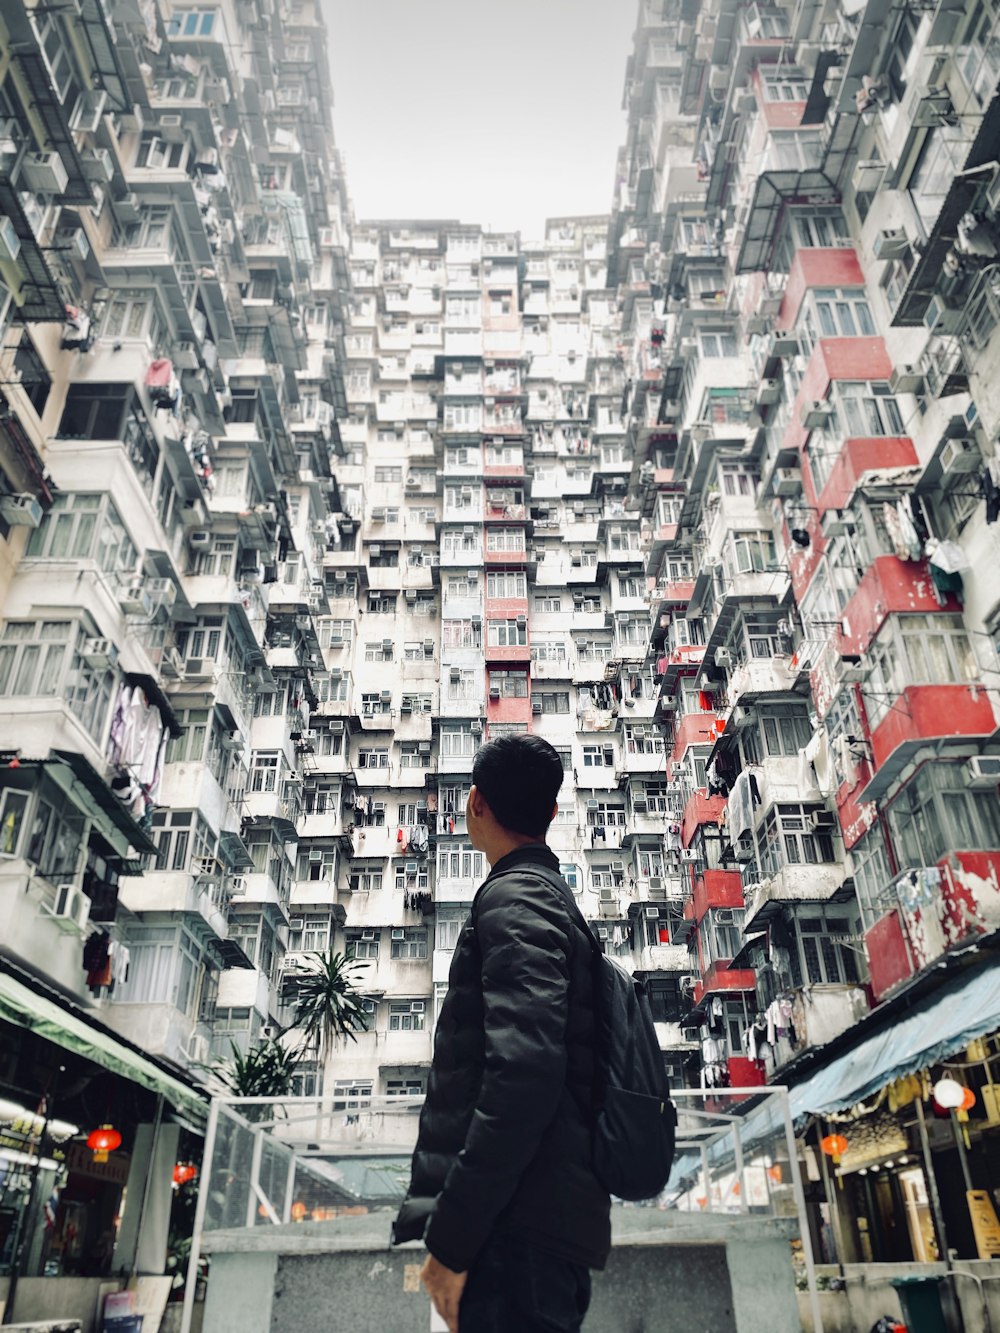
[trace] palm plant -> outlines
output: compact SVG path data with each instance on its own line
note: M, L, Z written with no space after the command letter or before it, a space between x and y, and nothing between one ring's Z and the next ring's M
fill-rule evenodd
M304 969L296 978L296 995L293 1027L302 1033L303 1048L311 1046L317 1048L320 1061L324 1061L331 1048L341 1039L356 1041L356 1033L367 1029L367 1017L363 1008L362 997L356 989L354 973L367 965L332 950L325 953L311 953L303 961Z
M216 1061L212 1068L233 1096L262 1098L291 1095L293 1074L299 1058L299 1053L282 1045L279 1040L272 1038L254 1047L244 1055L234 1043L230 1042L231 1055L227 1060Z

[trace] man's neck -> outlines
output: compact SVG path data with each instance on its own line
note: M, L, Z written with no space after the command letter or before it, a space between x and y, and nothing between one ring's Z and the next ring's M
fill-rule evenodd
M532 846L548 847L544 839L515 835L503 834L492 840L490 846L484 848L484 853L491 867L495 866L502 858L510 853L523 847Z

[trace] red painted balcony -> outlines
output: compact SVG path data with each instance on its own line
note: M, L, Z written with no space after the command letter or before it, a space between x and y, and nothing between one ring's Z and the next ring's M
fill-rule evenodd
M742 908L744 904L742 877L739 871L717 870L706 870L695 879L692 900L692 920L698 923L711 908Z
M753 969L730 969L724 961L713 963L703 977L695 983L693 998L696 1006L705 995L731 992L751 992L755 990L756 982L756 975Z
M689 746L701 744L712 744L716 737L715 727L717 720L715 713L687 713L677 719L674 735L674 743L669 758L674 761L680 760Z
M516 550L492 551L484 551L484 560L486 565L495 566L519 566L527 563L528 556L526 547Z
M908 436L894 437L847 438L841 447L828 479L818 498L818 508L823 510L843 508L864 473L877 469L916 466L919 461L912 441Z
M765 1070L762 1063L743 1056L730 1056L727 1062L731 1088L752 1088L764 1086L766 1082Z
M720 795L710 796L697 789L690 797L684 809L681 824L681 839L683 847L688 847L692 841L698 828L705 824L721 824L726 804L726 798Z
M894 701L884 717L871 732L872 755L875 771L861 795L862 800L871 801L883 795L917 752L936 740L958 737L984 740L997 730L998 722L986 690L959 684L909 685Z
M487 663L499 666L503 664L520 664L530 662L530 644L507 646L485 645L483 649L484 658Z
M961 603L951 594L947 594L944 607L938 603L926 561L904 561L893 555L881 555L873 561L844 610L843 619L850 629L850 634L839 636L838 647L842 656L853 656L865 653L885 619L893 613L913 614L961 611Z
M882 901L898 898L898 905L891 907L865 934L873 994L879 1002L890 991L916 973L931 966L946 953L996 929L998 922L997 902L1000 889L1000 850L984 851L954 851L941 858L935 866L904 872L887 887Z

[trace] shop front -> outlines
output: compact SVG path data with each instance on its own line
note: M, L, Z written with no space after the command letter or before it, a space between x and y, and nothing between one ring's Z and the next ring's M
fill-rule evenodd
M203 1094L120 1039L84 1012L46 993L31 978L4 964L0 973L0 1306L8 1322L72 1315L85 1318L85 1329L95 1328L98 1293L104 1283L170 1272L170 1247L183 1247L186 1200L199 1163L206 1103Z

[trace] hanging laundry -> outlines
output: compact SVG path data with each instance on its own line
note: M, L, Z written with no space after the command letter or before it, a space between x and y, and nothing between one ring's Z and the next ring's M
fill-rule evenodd
M900 531L907 553L908 560L919 560L923 553L923 544L916 528L908 500L901 499L897 502L896 509Z
M759 805L761 800L758 782L759 767L748 766L737 775L729 795L726 806L727 822L731 838L735 840L750 832L754 823L753 814L754 808Z
M986 507L985 519L987 525L993 525L1000 517L1000 460L993 459L984 470L981 477L981 485Z

